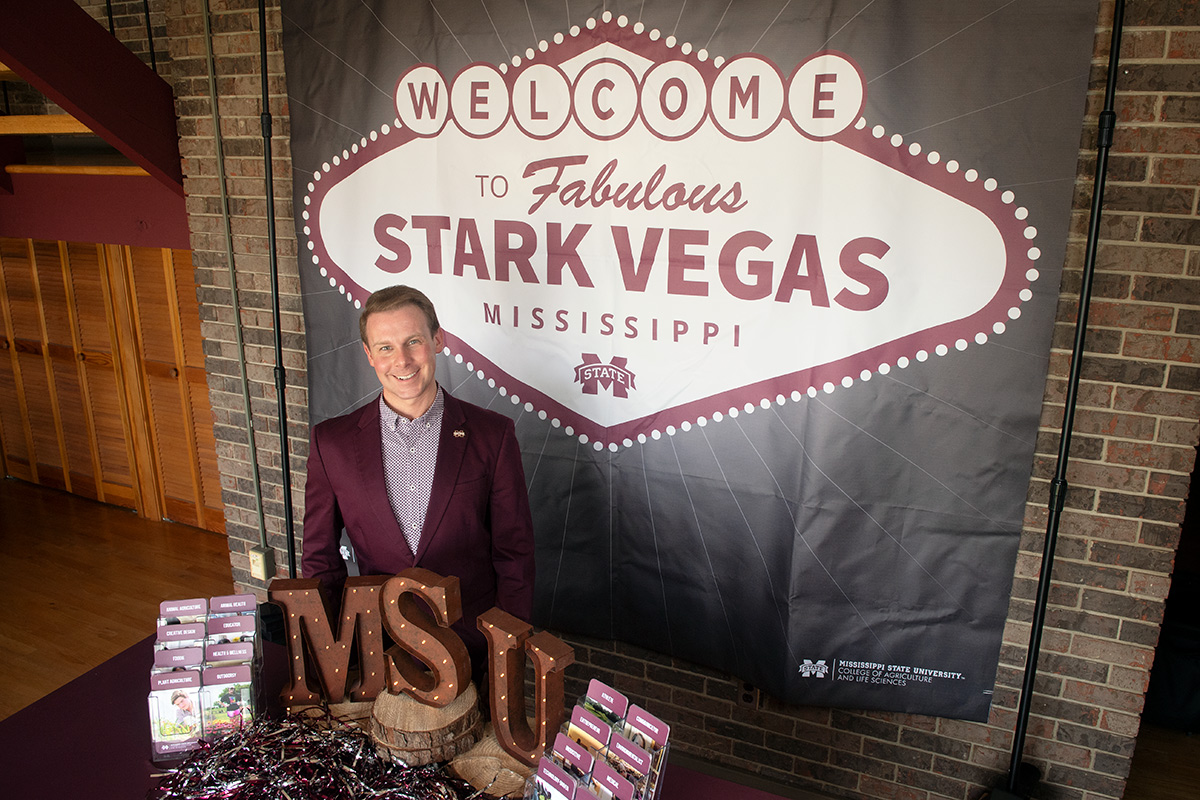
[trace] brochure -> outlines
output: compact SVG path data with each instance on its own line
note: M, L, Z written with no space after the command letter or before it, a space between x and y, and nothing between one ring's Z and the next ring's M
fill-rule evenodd
M592 754L588 749L561 732L556 737L551 753L552 759L578 782L586 782L590 777L595 760Z
M254 707L251 666L243 664L227 667L209 667L203 670L201 695L204 735L213 737L232 732L250 724L254 715Z
M611 729L593 714L580 706L576 706L573 711L567 732L568 737L592 751L593 756L599 756L607 746L611 733Z
M204 622L208 612L208 601L202 597L193 599L166 601L160 602L159 615L157 623L160 626L174 624Z
M190 647L202 647L205 639L205 624L201 622L191 623L168 624L158 627L155 650Z
M609 765L633 785L638 796L644 794L651 765L651 757L646 751L634 744L621 734L613 732L605 756Z
M257 611L257 597L252 594L233 595L214 597L209 601L209 618L220 617L238 614L247 615L254 615Z
M245 642L213 644L208 644L204 649L204 659L206 664L210 666L222 666L241 663L253 663L255 659L255 643L251 641Z
M152 752L155 759L159 760L181 754L196 748L202 733L201 704L200 698L201 674L197 669L151 675L148 700L151 729Z
M596 794L603 800L634 800L634 785L615 771L605 761L598 761L594 767L591 785Z
M184 670L191 668L199 668L204 662L204 652L202 647L183 647L179 648L158 650L154 654L153 667L154 673Z
M212 644L220 644L237 642L254 641L256 634L256 617L245 615L230 615L210 618L207 623L207 643Z
M563 769L544 756L540 761L534 780L534 800L574 800L576 783Z
M629 704L627 698L622 694L597 679L592 679L582 702L583 706L602 720L611 727L616 726L624 720Z

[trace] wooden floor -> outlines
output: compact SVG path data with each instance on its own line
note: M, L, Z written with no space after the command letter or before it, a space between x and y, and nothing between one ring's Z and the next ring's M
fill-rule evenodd
M178 524L141 520L132 512L11 479L0 479L0 720L7 717L154 632L160 600L226 595L234 591L226 537Z
M1131 773L1123 800L1183 800L1200 797L1200 733L1190 735L1184 732L1144 725L1139 734Z
M160 600L215 596L233 592L225 537L181 525L139 519L131 512L17 481L0 479L0 676L0 715L3 719L152 633ZM1124 800L1196 800L1200 793L1200 736L1146 726L1140 736Z

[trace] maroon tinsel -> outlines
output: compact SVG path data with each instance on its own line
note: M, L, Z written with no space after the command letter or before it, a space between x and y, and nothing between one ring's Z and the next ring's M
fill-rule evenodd
M436 764L411 769L380 758L372 741L360 728L339 721L327 714L321 717L293 715L279 721L261 717L252 726L203 745L173 771L148 796L149 800L412 800L468 800L488 797L463 781L451 778Z

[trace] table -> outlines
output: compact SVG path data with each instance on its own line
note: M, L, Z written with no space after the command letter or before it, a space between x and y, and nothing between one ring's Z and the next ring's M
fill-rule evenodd
M161 770L150 761L149 722L147 700L149 675L153 660L153 634L0 723L0 769L7 796L47 800L72 797L107 798L143 798L158 782L153 775Z
M147 701L149 673L153 662L153 634L0 723L0 783L4 788L4 796L32 800L57 800L86 797L90 800L143 798L156 785L164 767L151 761ZM741 785L674 763L668 763L658 800L782 800L781 796ZM265 640L263 678L267 702L277 702L278 687L282 685L287 649Z

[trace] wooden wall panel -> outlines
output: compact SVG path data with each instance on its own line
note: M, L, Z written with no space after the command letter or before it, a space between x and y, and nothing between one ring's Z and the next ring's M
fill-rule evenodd
M123 407L120 400L120 388L117 383L111 357L102 360L89 354L85 366L92 410L95 422L95 441L101 465L103 501L136 509L137 505L130 462L129 450L123 419Z
M6 265L10 260L24 258L24 249L16 247L21 243L0 239L0 329L0 443L3 447L2 463L6 474L26 480L35 481L32 434L28 427L18 357L12 325L5 279Z
M40 328L38 304L33 278L30 249L30 242L26 240L7 240L0 248L0 257L3 266L8 314L13 336L19 341L40 341Z
M189 250L172 250L171 254L174 266L175 294L181 320L199 320L199 304L194 279L194 269ZM181 332L184 362L190 369L198 369L203 376L205 361L202 338L199 325L183 324Z
M14 360L11 356L11 350L6 346L0 352L0 443L3 447L3 466L6 474L29 481L33 480L30 464L30 458L23 413L18 400L18 391L14 376Z
M126 251L136 303L135 311L151 425L158 480L164 512L169 519L195 525L202 524L201 506L198 502L199 471L190 416L190 399L185 396L186 382L182 360L182 335L175 289L174 263L170 251L146 248L130 248Z
M199 323L199 304L195 287L191 252L184 250L172 250L172 258L174 266L175 294L181 322L181 341L187 399L190 406L198 456L200 485L199 500L204 521L200 527L224 531L224 512L213 428L214 419L209 402L203 343Z
M124 407L114 359L112 311L102 249L99 245L67 243L65 260L68 293L72 300L76 354L80 364L82 393L84 400L83 413L90 417L96 471L99 475L98 500L132 508L137 507Z
M38 286L34 268L32 242L18 240L6 244L0 251L0 267L4 274L5 304L9 319L11 346L15 353L14 371L18 388L22 395L23 410L31 472L39 483L57 488L66 488L67 484L57 423L56 402L51 396L52 388L49 360L45 352Z
M75 326L81 348L86 352L102 352L111 355L112 349L111 322L109 316L110 303L106 298L108 288L104 278L102 261L103 251L98 245L67 243L67 259L69 263L70 286L75 302Z
M91 433L88 417L84 414L72 320L73 316L64 278L65 249L57 242L33 241L31 248L33 256L33 273L39 301L43 355L47 376L47 399L53 418L63 475L64 489L93 498L97 497L93 468Z
M193 448L190 444L187 421L181 412L180 380L176 377L156 371L148 376L149 392L153 413L154 433L164 505L172 510L167 518L197 526L200 520L196 499L196 486Z
M22 375L27 408L28 422L32 434L36 464L36 472L39 484L60 489L67 489L55 416L49 398L51 387L47 379L45 362L38 346L38 351L23 351L19 353L19 363Z
M73 386L74 392L67 407L73 410L64 424L64 437L71 466L70 476L74 492L103 501L105 496L94 412L92 405L77 308L78 303L73 284L71 253L66 243L59 242L59 279L53 283L61 292L66 311L62 330L47 320L47 330L53 336L61 336L62 344L55 345L54 352L64 351L69 364L56 365L56 370L62 370L61 382L55 382L63 393ZM88 263L84 262L78 267L85 270Z
M191 261L188 251L9 239L0 239L0 295L5 349L0 350L0 438L6 474L136 509L144 516L163 517L223 533L224 520Z
M67 489L72 492L93 499L99 499L99 493L92 456L92 431L87 424L82 412L84 405L79 383L78 368L73 359L62 361L52 359L53 381L60 408L60 428L65 460Z
M201 489L205 523L201 526L211 530L224 530L224 509L219 468L216 454L215 439L211 422L211 410L208 421L199 417L200 410L210 410L208 390L203 370L188 369L188 386L193 408L197 410L198 418L195 427L197 438L197 449L200 457Z
M63 266L62 261L64 254L57 242L34 241L32 247L36 269L36 277L40 300L40 313L46 342L66 347L70 352L73 341L71 312L63 279Z

